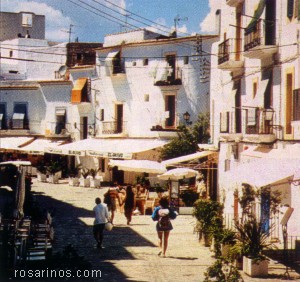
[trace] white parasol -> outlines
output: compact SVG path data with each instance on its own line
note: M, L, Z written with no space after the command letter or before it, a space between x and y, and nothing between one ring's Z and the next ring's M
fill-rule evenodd
M176 168L168 171L163 174L158 176L158 178L162 180L166 180L177 181L181 179L188 178L196 177L198 175L198 171L192 169L186 168Z

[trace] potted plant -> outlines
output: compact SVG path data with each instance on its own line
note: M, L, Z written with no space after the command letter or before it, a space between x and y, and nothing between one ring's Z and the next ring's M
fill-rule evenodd
M78 165L72 168L68 169L69 181L69 185L72 186L79 186L79 172L81 168L81 164Z
M221 203L207 199L200 199L195 202L193 211L193 215L199 223L199 239L202 239L202 234L204 239L204 246L210 246L210 241L216 229L218 230L221 228L223 219L222 214L223 210L223 206Z
M189 189L182 192L179 197L181 198L183 203L184 203L184 206L180 206L179 209L179 213L182 214L192 214L193 212L193 206L196 200L199 199L199 193L198 193L192 189Z
M101 182L100 178L96 178L97 173L101 170L99 169L90 169L90 174L92 178L90 180L90 187L96 188L100 188L101 184Z
M222 257L229 257L231 247L235 245L236 241L236 233L234 230L226 228L223 228L220 235L221 253Z
M82 168L81 171L81 178L79 179L80 183L79 185L82 187L90 187L90 179L88 177L90 174L90 170L87 168Z
M269 218L270 212L275 215L278 210L281 199L281 192L274 190L272 190L268 187L261 188L259 191L255 191L251 185L244 183L242 187L242 193L238 199L242 212L242 218L234 223L237 231L237 239L238 243L237 246L243 257L243 271L252 277L268 276L268 259L264 256L263 251L274 247L273 243L270 242L269 237L270 232L273 227L269 225ZM261 209L267 211L260 214L255 213L254 204L261 203Z
M264 222L256 219L256 217L250 217L240 223L236 221L235 226L237 231L237 239L240 243L241 248L241 252L243 256L243 271L247 274L252 277L264 277L268 275L268 259L264 256L263 251L269 249L273 247L273 243L269 242L269 230L265 230Z
M44 161L39 161L36 166L37 172L37 180L41 182L47 182L47 167Z
M47 170L49 174L48 181L49 183L53 183L55 184L59 182L59 173L61 170L61 166L59 162L57 161L51 161L49 165L47 165Z

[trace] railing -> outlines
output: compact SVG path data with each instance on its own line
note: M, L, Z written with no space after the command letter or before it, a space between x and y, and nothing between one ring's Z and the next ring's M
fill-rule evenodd
M247 29L244 38L245 42L244 47L244 51L248 51L258 46L269 45L275 45L276 43L276 38L272 29L273 28L270 23L266 23L261 19L256 22L256 23L251 30L247 31ZM266 30L267 27L267 32Z
M274 111L271 109L265 109L254 108L250 109L246 109L246 134L272 134L273 132L273 126L272 128Z
M116 134L125 133L126 131L127 122L126 122L109 121L105 122L102 122L102 134Z
M263 22L261 19L257 21L257 22L253 28L253 30L245 35L244 39L245 41L244 47L244 51L247 51L257 46L260 46L262 43L264 36L263 32L264 28Z
M51 122L47 122L46 127L45 135L63 135L70 134L72 130L72 125L69 123L63 123Z
M182 70L178 67L174 69L173 69L171 74L169 74L170 68L171 67L165 67L165 75L159 80L155 81L155 86L161 86L178 85L182 85Z
M239 58L240 54L239 54L241 43L241 39L236 39L232 38L226 40L220 44L219 43L218 50L218 63L219 65L230 60L230 59L235 60L239 60Z

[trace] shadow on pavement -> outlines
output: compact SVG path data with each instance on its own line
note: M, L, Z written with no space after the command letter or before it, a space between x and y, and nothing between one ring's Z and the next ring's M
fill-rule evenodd
M65 246L71 244L77 251L80 256L84 256L84 259L91 263L93 270L100 269L102 273L102 277L92 281L129 281L127 277L108 260L135 260L132 254L126 250L126 247L135 246L147 247L155 245L138 234L128 226L114 226L113 230L109 232L105 230L103 243L106 248L97 250L96 245L92 232L92 226L86 224L81 220L84 218L95 218L92 211L93 205L90 210L77 207L70 203L62 202L40 193L33 193L36 200L43 209L51 211L53 216L53 224L55 232L55 240L53 244L53 253L63 250Z

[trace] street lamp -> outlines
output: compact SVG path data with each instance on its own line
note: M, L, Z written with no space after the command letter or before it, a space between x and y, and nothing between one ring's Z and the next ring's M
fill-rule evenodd
M183 115L183 117L187 125L191 125L192 123L192 121L190 121L190 114L186 111Z

